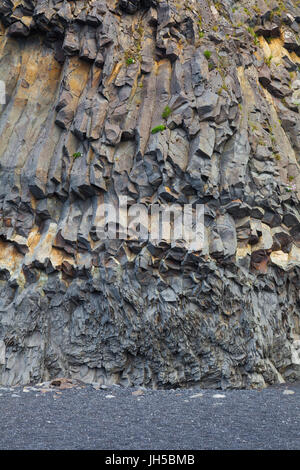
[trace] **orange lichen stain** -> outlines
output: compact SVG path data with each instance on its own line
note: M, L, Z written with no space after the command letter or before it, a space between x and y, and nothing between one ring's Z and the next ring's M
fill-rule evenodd
M30 26L33 21L33 20L32 16L24 16L26 15L22 16L21 20L23 24L24 24L28 27L30 27Z
M112 83L115 79L119 72L122 66L124 65L122 61L120 61L115 65L111 74L109 78L107 83L108 85Z
M45 57L43 56L38 58L38 64L39 68L38 79L45 84L45 87L49 87L49 90L56 89L57 87L57 82L60 81L62 65L58 63L55 59L53 55L50 54Z
M154 61L154 65L153 69L156 75L159 73L159 68L166 63L169 65L171 71L171 64L169 60L167 59L159 59L161 60Z
M269 44L269 47L271 51L271 54L275 60L277 58L280 59L281 59L282 56L286 55L286 49L284 49L283 44L284 46L284 41L280 38L274 38L273 40L272 38Z
M283 36L276 38L270 38L269 42L262 36L258 37L260 44L261 49L265 57L268 58L272 57L272 61L278 64L280 63L283 56L287 56L295 63L300 63L300 59L295 52L290 52L284 48L284 41ZM261 57L260 51L255 52L256 57Z
M251 255L252 249L251 245L246 240L238 243L238 247L236 253L236 258L243 258L247 256L247 255Z
M92 148L90 148L87 155L87 162L90 163L94 160L95 156L95 153Z
M184 45L181 39L179 39L176 43L178 51L181 52L183 51Z
M11 227L12 225L12 219L10 218L4 218L3 221L5 226L7 227Z
M69 66L70 69L68 77L68 85L69 85L73 95L77 96L79 98L86 84L89 74L91 66L86 62L82 61L77 57L70 57Z
M30 201L32 209L34 209L35 211L37 202L34 196L32 194L30 197Z
M135 76L131 92L129 100L129 102L132 102L133 99L139 99L137 94L138 84L139 77L140 71L140 66L138 72Z
M40 240L41 236L41 235L39 232L37 227L33 228L28 237L28 241L27 242L29 250L29 252L31 255L34 251Z
M14 245L10 243L2 241L0 241L0 266L7 269L12 273L18 269L23 258L23 255L19 252L18 251Z
M54 234L52 233L48 233L45 238L45 244L51 244L54 238Z
M19 107L23 108L24 107L25 107L28 102L28 98L24 98L16 96L14 100L14 108Z
M15 11L16 10L18 6L22 4L22 1L21 0L17 0L13 2L12 11Z
M139 20L138 21L137 17L133 17L133 20L131 24L131 34L134 35L135 31L136 31L138 22Z
M273 251L271 254L271 260L274 264L281 265L287 265L289 261L289 254L287 253L285 253L281 250L277 251Z
M29 85L35 82L36 81L39 70L39 64L37 63L31 62L30 64L26 65L25 73L23 77L23 81L24 79Z
M41 92L41 86L43 90L43 95L47 96L57 88L57 83L60 77L62 67L55 59L53 54L45 55L41 53L42 45L40 41L39 48L37 44L34 49L31 47L25 48L22 52L22 65L21 63L19 86L17 90L17 97L22 98L28 97L28 90L30 87L30 100L38 98L39 103L42 99Z
M258 271L264 274L266 274L268 271L268 265L269 259L266 258L259 263L253 263L252 266Z
M92 79L91 88L94 88L98 86L99 84L102 73L102 69L101 68L97 68L93 70L92 75Z
M56 248L52 248L49 257L54 267L59 268L57 267L61 267L63 262L66 261L70 264L73 265L75 265L75 261L73 257L62 250L60 250Z
M294 52L290 52L289 55L292 61L296 63L300 63L300 57Z
M7 36L5 34L5 29L3 24L1 22L0 27L0 53L1 53L5 46L7 41Z

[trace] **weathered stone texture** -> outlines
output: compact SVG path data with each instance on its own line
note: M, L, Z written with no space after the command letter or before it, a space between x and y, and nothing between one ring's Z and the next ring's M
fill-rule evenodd
M34 382L65 375L88 381L167 387L200 385L206 387L255 387L300 378L300 41L299 37L300 9L295 2L264 1L212 2L207 0L180 2L173 0L100 0L78 1L32 0L0 0L0 78L6 82L6 105L0 105L0 383L11 384ZM118 240L104 241L97 239L96 218L100 206L123 195L132 203L201 203L205 205L205 243L202 252L190 252L183 245ZM151 133L152 128L165 125L163 132ZM162 116L167 105L171 111Z

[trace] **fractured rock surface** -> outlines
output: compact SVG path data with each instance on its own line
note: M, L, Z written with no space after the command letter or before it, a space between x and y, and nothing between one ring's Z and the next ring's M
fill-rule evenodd
M257 387L300 378L300 38L300 9L295 2L259 1L236 2L123 0L60 1L54 0L0 0L0 78L6 83L6 104L0 106L0 383L10 385L32 383L64 376L89 382L166 387L199 385L212 388ZM205 204L205 241L202 251L193 252L180 243L127 240L100 240L96 230L97 210L105 203L115 204L119 196L126 196L130 204Z

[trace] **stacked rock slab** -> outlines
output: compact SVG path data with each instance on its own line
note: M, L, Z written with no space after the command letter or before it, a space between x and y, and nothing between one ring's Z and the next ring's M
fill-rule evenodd
M45 0L0 0L0 78L6 85L6 103L1 105L0 126L0 383L23 384L63 376L93 382L156 387L199 386L215 388L263 387L269 384L300 379L300 73L300 9L294 1L245 1L105 0L75 1ZM125 240L101 240L97 235L96 212L106 201L115 204L119 196L127 196L129 203L203 204L205 209L205 242L202 251L193 252L180 243ZM151 133L158 125L162 131Z

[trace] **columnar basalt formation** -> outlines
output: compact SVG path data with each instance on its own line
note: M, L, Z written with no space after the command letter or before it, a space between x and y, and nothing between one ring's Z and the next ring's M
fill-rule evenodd
M92 0L86 1L34 0L0 0L0 78L6 84L6 103L0 107L0 384L15 384L35 382L63 375L91 382L144 385L152 387L200 386L213 388L256 387L300 378L300 39L300 8L297 1L257 0L215 2L211 0ZM205 242L202 250L194 253L181 243L98 239L96 221L97 210L107 201L116 204L119 196L127 196L129 203L203 204L205 208Z

